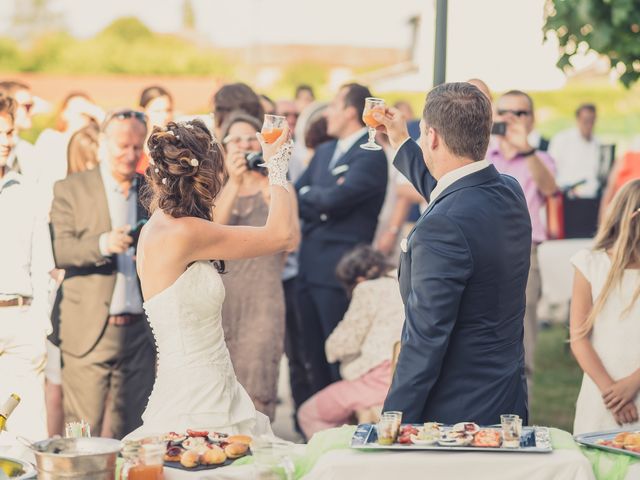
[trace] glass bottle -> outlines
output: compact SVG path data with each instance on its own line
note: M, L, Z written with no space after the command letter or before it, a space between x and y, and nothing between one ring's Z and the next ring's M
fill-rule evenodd
M16 407L20 403L21 399L16 393L10 395L6 402L0 408L0 432L4 430L6 425L7 420Z

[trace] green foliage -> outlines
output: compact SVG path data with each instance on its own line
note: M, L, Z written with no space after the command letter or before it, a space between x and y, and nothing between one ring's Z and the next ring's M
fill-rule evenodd
M327 84L329 77L329 68L318 63L306 62L300 62L289 65L284 71L280 81L280 85L291 87L289 95L292 95L296 85L305 84L311 85L316 90Z
M136 18L129 17L116 20L96 36L87 40L77 40L63 32L47 34L38 38L30 49L20 50L12 40L0 37L0 66L5 70L56 73L72 73L76 74L95 73L198 75L230 75L234 72L231 62L211 48L198 47L188 40L176 35L162 35L154 33Z
M640 78L640 0L547 0L547 14L543 30L556 32L560 45L561 56L557 64L559 68L565 69L570 68L572 56L584 46L609 58L612 66L623 71L620 79L623 84L628 87Z

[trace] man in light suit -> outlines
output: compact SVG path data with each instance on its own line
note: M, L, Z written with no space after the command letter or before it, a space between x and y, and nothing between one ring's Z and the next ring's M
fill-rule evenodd
M468 82L439 85L428 94L420 127L420 146L411 140L399 112L392 110L382 119L392 144L397 151L394 163L430 204L402 246L399 279L406 315L400 356L384 409L404 412L403 422L411 423L434 421L450 424L467 420L486 425L500 423L500 413L516 413L527 423L527 389L524 368L523 321L530 250L531 223L522 189L514 178L500 174L485 159L492 123L491 106L485 95Z
M134 239L130 234L130 228L147 215L139 201L139 189L142 179L134 172L140 158L146 133L145 116L139 112L120 109L107 117L102 127L99 146L100 166L96 169L76 174L56 183L51 213L54 253L57 267L66 271L54 308L54 319L59 321L63 368L62 377L66 421L86 420L94 433L101 433L106 396L111 397L111 432L118 439L138 427L154 380L155 351L143 312L140 288L135 265Z
M362 118L366 98L371 96L369 89L359 84L349 84L341 88L327 110L328 134L337 138L318 147L307 169L296 183L300 215L303 224L299 260L299 287L298 302L304 338L306 359L311 378L311 395L340 378L337 365L328 365L325 354L324 343L344 314L348 305L348 298L335 273L337 264L344 254L360 243L372 243L386 191L388 166L384 152L360 149L360 145L367 142L367 133Z

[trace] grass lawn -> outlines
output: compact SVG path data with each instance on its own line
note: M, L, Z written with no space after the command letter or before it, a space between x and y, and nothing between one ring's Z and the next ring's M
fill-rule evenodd
M551 426L572 432L575 406L576 401L582 378L582 372L572 355L566 342L567 330L565 326L557 325L539 332L536 356L536 370L534 376L533 397L530 409L530 423L540 425Z

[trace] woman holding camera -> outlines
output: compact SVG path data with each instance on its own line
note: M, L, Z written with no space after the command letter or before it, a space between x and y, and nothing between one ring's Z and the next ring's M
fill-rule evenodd
M279 366L284 347L285 323L285 306L281 278L285 257L284 253L269 256L227 261L226 266L227 273L222 277L226 292L226 298L223 304L222 321L226 342L238 380L250 395L257 410L265 414L273 421L276 407ZM226 155L225 160L228 178L224 188L217 200L214 211L214 222L230 225L261 226L265 223L269 209L269 182L264 169L258 166L263 161L260 157L260 144L256 136L261 128L261 121L242 112L233 112L222 127L222 142ZM291 221L296 226L298 218L295 190L291 185L289 190L294 207Z

